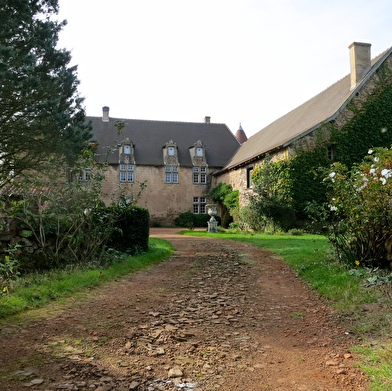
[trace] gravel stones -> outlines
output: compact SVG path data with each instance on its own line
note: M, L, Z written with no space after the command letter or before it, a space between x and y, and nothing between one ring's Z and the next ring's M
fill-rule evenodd
M358 389L352 370L341 366L346 351L340 349L341 356L336 358L334 344L338 339L325 322L328 311L316 297L308 294L291 274L290 269L259 250L241 245L204 240L182 238L186 243L187 252L181 251L174 254L171 260L96 292L90 303L52 317L50 321L23 328L34 334L32 338L26 333L26 343L34 342L42 355L42 362L53 358L53 363L41 366L23 382L36 378L43 379L45 384L30 387L52 391L59 389L103 391L107 389L111 391L135 390L146 391L253 389L269 388L279 390L297 389L315 383L319 390L334 390L342 378L349 378ZM333 367L324 365L331 358L340 364ZM22 383L15 380L15 387L6 390L19 391ZM304 318L291 318L292 313L304 313ZM277 386L276 379L283 379ZM345 384L345 391L351 389Z

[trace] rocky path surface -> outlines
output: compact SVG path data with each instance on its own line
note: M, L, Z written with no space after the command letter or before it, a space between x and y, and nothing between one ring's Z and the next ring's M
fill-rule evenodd
M358 391L367 389L366 379L354 365L355 358L347 349L358 341L340 326L338 318L317 295L306 289L289 267L271 254L249 245L221 240L178 236L175 230L153 229L151 234L171 241L178 251L169 259L151 269L110 284L81 299L76 298L66 306L53 305L44 311L30 313L30 320L22 326L14 325L1 326L0 345L0 390L92 390L97 391L150 390L271 390L280 391L291 390Z

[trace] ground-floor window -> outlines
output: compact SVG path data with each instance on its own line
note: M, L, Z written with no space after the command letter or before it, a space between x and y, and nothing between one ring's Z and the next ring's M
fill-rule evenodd
M252 180L253 166L252 168L248 168L247 171L247 188L254 188L254 184Z
M206 197L193 197L193 213L196 214L205 214L206 212Z
M333 161L335 156L335 147L333 144L332 146L328 146L327 149L327 156L328 160Z
M91 174L91 169L92 168L88 167L83 171L81 171L79 176L78 179L80 181L86 181L90 180Z

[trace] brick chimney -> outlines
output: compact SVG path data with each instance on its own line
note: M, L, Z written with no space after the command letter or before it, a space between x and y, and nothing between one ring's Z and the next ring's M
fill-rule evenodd
M371 50L370 52L371 44L366 43L354 42L349 46L350 52L351 76L351 89L354 89L366 74L369 70L371 66Z
M211 117L210 116L206 116L204 119L204 123L209 124L210 124L210 121Z
M101 109L103 110L103 114L102 121L105 122L109 122L109 107L107 106L105 106Z

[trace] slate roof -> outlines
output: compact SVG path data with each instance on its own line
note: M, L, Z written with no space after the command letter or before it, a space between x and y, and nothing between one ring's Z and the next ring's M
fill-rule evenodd
M121 142L127 138L133 143L135 152L135 165L163 165L163 153L162 149L167 142L171 140L177 144L179 164L183 166L192 166L189 149L199 140L204 144L207 164L211 167L222 168L238 149L240 144L228 127L224 124L206 123L196 123L142 120L115 118L110 118L110 122L103 122L101 117L87 117L87 121L91 120L93 137L99 144L98 152L103 160L103 155L107 150L103 146L110 146ZM126 123L121 136L117 134L117 130L114 125L117 120ZM119 162L118 151L108 156L108 163L115 164Z
M370 69L363 79L355 89L351 90L351 78L350 74L337 82L319 94L287 114L272 123L248 139L240 148L224 168L223 171L228 170L251 161L256 158L272 151L286 146L316 129L323 123L333 120L341 111L369 78L379 67L392 52L392 47L372 60Z

